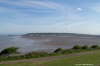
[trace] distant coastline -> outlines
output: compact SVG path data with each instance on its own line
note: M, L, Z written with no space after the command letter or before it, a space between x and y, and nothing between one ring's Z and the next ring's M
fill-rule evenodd
M21 36L26 37L37 37L50 36L72 36L85 37L100 37L100 35L95 35L83 34L71 33L28 33Z
M99 45L100 43L100 36L98 35L90 35L82 34L66 33L26 33L28 34L19 35L15 36L17 35L0 36L0 51L3 49L11 46L20 47L20 51L24 52L37 51L50 51L50 52L58 48L63 48L67 49L71 48L75 45Z

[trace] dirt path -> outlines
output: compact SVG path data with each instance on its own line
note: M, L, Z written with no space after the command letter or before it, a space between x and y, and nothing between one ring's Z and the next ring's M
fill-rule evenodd
M22 62L34 62L32 63L45 62L50 61L57 60L65 58L70 58L71 57L84 55L97 53L100 52L100 50L95 50L97 51L91 51L85 52L77 53L66 55L56 56L44 57L40 58L28 59L20 60L10 61L6 61L0 62L0 64L12 64Z

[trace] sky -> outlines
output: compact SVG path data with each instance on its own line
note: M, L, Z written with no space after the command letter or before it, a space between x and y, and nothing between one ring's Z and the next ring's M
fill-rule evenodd
M44 32L48 33L49 32L54 33L52 32L59 33L74 33L89 34L100 35L100 0L0 0L0 34L10 34L27 33L31 33Z

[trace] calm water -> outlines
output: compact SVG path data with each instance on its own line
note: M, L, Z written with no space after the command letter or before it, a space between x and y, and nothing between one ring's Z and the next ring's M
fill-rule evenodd
M22 38L19 36L0 36L0 51L4 49L5 48L15 46L15 47L19 47L20 48L19 51L22 52L27 52L40 50L44 49L45 46L42 47L39 41L35 40L28 39L26 38Z
M0 51L4 49L5 48L15 46L20 48L19 51L22 52L27 53L25 52L36 51L51 51L57 48L70 48L74 45L80 44L81 45L87 45L98 44L99 46L100 42L100 38L94 37L75 37L71 36L61 37L50 37L34 39L22 38L19 36L0 36Z

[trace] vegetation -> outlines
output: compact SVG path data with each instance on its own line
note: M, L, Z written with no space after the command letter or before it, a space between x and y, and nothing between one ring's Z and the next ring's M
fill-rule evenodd
M81 46L80 45L76 45L71 49L81 49Z
M11 55L17 53L17 49L19 48L13 47L7 48L2 51L1 50L0 57L0 61L14 60L23 59L37 58L41 57L54 56L62 55L67 54L76 53L83 52L87 51L96 50L100 49L100 48L97 48L100 46L96 45L91 45L93 46L89 47L86 45L82 46L78 45L75 45L75 47L74 45L72 49L65 49L59 48L55 50L55 51L51 53L43 52L31 52L24 55L19 55L17 56L13 55L15 56ZM12 56L9 56L10 55Z
M4 56L6 55L0 56L0 61L15 60L24 59L36 58L49 56L49 54L45 52L30 52L32 53L28 53L24 55L12 56Z
M41 63L34 66L98 66L100 65L100 59L99 61L100 57L100 51L97 51L96 53L84 55L77 56L73 56L68 58L67 57L63 59L53 61ZM30 66L33 64L31 62L31 65ZM87 65L82 65L85 64ZM89 64L90 65L88 65L88 64Z
M85 45L80 48L84 49L88 49L90 48L86 45Z
M54 53L60 53L64 50L61 48L59 48L55 50Z
M11 48L7 48L1 51L0 55L8 55L12 54L17 53L18 48L14 47L9 47Z
M98 45L92 45L91 48L93 49L100 48Z
M45 62L41 62L37 63L29 62L17 63L9 64L9 66L99 66L100 64L100 50L98 51L96 51L96 52L92 54L88 54L77 56L72 56L64 58L57 60L49 61ZM0 64L0 66L8 66L8 64ZM79 65L81 64L91 64L89 65Z
M29 53L25 55L24 54L24 58L33 58L44 57L49 56L49 54L45 52L33 52Z

